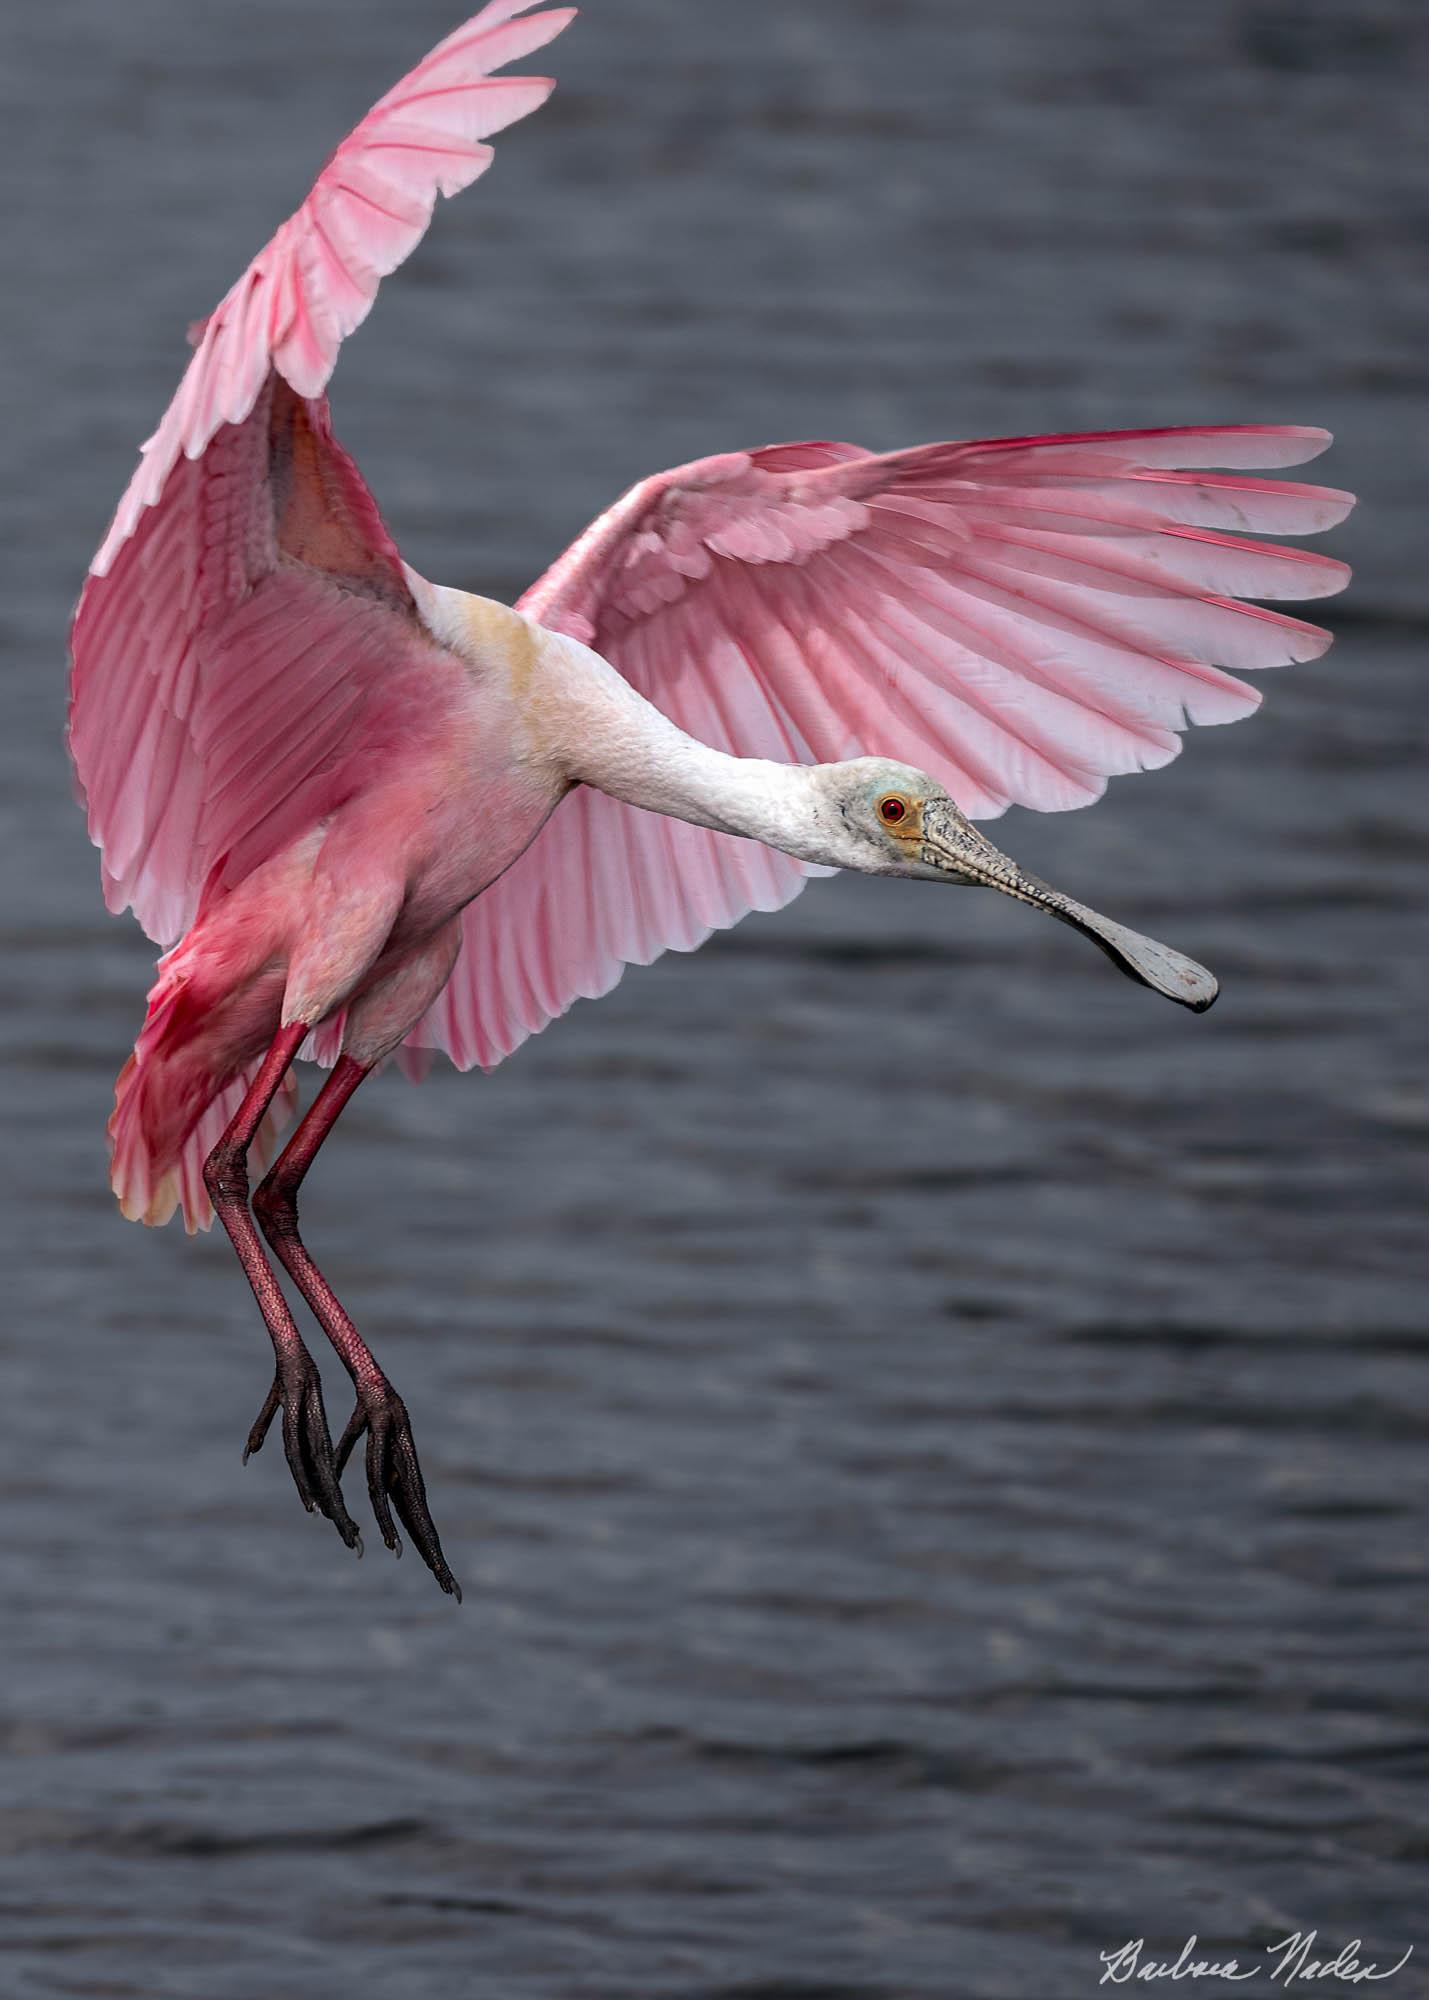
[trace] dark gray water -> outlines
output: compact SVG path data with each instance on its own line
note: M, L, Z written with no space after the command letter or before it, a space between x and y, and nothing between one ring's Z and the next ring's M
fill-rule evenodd
M354 1107L306 1203L312 1240L409 1401L464 1610L373 1545L361 1565L299 1507L273 1451L242 1470L238 1447L269 1379L268 1349L225 1244L120 1224L105 1189L102 1128L153 954L129 924L108 922L59 749L63 625L80 573L183 360L182 328L221 293L355 114L453 20L447 0L60 1L7 14L0 77L8 188L4 374L3 823L7 1100L0 1793L0 1994L152 2000L993 2000L1071 2000L1096 1989L1099 1952L1136 1935L1170 1957L1188 1934L1250 1960L1297 1926L1406 1969L1375 1993L1426 1991L1424 1177L1425 582L1423 0L1002 0L599 1L551 56L564 89L440 224L342 363L336 412L414 563L443 580L511 593L637 472L715 448L812 433L887 446L938 435L1202 419L1323 421L1341 434L1326 476L1366 496L1337 546L1361 567L1329 658L1274 679L1266 712L1075 816L1005 821L1006 845L1064 885L1213 964L1226 996L1198 1021L1119 980L1082 941L996 900L844 879L578 1009L493 1078L381 1079ZM1180 1992L1280 1992L1266 1977Z

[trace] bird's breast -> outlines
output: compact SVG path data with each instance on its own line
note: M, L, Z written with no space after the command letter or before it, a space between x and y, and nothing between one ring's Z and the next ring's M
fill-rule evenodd
M392 943L403 948L435 932L505 872L535 839L565 789L542 772L489 755L478 759L428 801L421 838L409 871L409 889Z
M434 638L464 663L470 677L474 701L490 725L506 736L513 750L531 761L558 760L570 721L562 695L567 676L558 641L525 615L498 601L416 579L419 613Z

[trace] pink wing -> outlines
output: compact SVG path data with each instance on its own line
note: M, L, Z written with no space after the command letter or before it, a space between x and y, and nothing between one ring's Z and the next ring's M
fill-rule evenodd
M522 16L532 0L494 0L392 88L332 155L304 203L281 227L198 331L190 365L124 496L82 592L72 631L70 743L111 910L132 906L149 935L167 944L190 925L204 884L239 878L340 798L381 719L380 693L400 674L429 677L436 697L451 665L420 627L398 555L356 467L332 437L324 391L342 340L366 317L381 278L400 263L425 232L438 193L450 195L477 178L493 156L485 139L543 103L551 80L488 74L548 43L572 18L573 8Z
M969 815L993 818L1013 802L1052 811L1090 803L1112 775L1168 763L1188 723L1229 722L1252 711L1260 695L1236 673L1316 657L1330 642L1324 630L1237 599L1319 597L1344 587L1344 564L1245 535L1318 532L1342 519L1353 500L1334 490L1244 475L1242 468L1293 466L1330 442L1323 430L1268 426L1162 430L937 444L879 456L845 444L791 444L708 459L643 481L589 528L520 601L527 613L592 645L689 733L736 754L827 760L878 752L930 769ZM561 808L527 854L465 913L465 944L449 989L411 1037L413 1047L443 1047L460 1066L493 1063L580 996L606 991L626 964L697 944L711 929L794 896L807 871L752 844L670 823L582 790Z

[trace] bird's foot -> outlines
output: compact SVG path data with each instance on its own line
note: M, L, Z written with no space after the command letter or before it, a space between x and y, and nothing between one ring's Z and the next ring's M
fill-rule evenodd
M346 1509L339 1484L340 1468L332 1447L317 1368L305 1346L298 1342L295 1349L287 1349L278 1360L274 1381L263 1406L248 1435L243 1455L244 1463L261 1448L273 1419L281 1409L283 1442L287 1462L303 1506L311 1513L315 1508L332 1521L347 1547L363 1552L359 1530Z
M366 1432L366 1468L370 1499L385 1545L400 1557L402 1545L392 1520L393 1505L417 1550L443 1591L461 1601L461 1589L446 1563L427 1503L425 1487L404 1402L383 1375L358 1384L357 1403L336 1450L336 1470L340 1476L356 1443Z

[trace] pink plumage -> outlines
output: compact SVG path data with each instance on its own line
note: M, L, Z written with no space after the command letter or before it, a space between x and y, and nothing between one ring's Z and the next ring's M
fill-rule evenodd
M111 1119L114 1184L126 1215L206 1224L216 1202L263 1308L279 1361L274 1394L251 1443L280 1406L299 1490L349 1530L297 1355L305 1355L252 1228L244 1161L272 1146L293 1099L290 1065L299 1045L337 1068L256 1202L265 1230L354 1375L362 1429L383 1535L388 1492L440 1578L449 1581L423 1500L371 1457L399 1420L371 1386L383 1379L296 1236L295 1186L355 1082L395 1049L412 1068L436 1048L463 1067L494 1064L570 1005L669 948L688 950L750 910L778 908L827 865L986 880L1087 930L1135 977L1199 1008L1215 993L1208 974L1026 879L967 828L1015 803L1054 811L1095 800L1110 776L1169 762L1187 724L1234 721L1259 703L1242 674L1319 655L1325 632L1245 599L1312 598L1344 586L1342 563L1258 538L1327 529L1352 503L1335 490L1258 476L1314 457L1328 434L1289 425L1180 428L942 443L877 455L848 444L806 441L722 454L644 480L601 516L511 610L430 585L404 564L355 465L333 437L324 391L341 343L427 227L436 198L470 184L491 161L489 138L545 101L549 79L491 74L550 42L574 13L494 0L392 88L332 154L308 196L194 333L194 353L94 560L73 621L70 741L111 910L130 907L167 953ZM890 830L911 811L923 845Z

